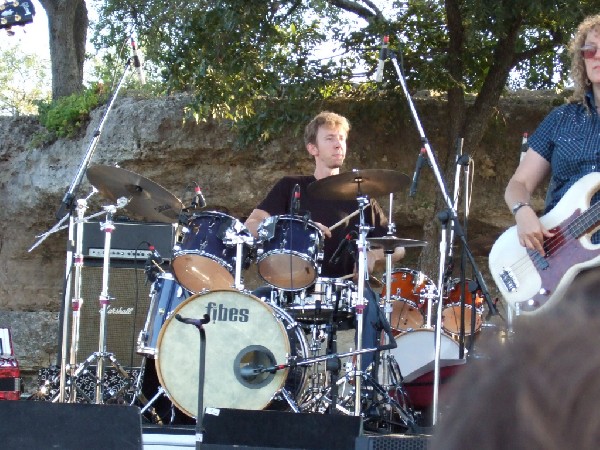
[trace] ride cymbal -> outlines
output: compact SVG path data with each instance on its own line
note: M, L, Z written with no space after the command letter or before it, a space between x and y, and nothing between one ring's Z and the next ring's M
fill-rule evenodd
M361 195L378 196L398 191L408 186L410 179L407 175L397 171L386 169L364 169L366 170L353 169L352 171L330 176L316 181L308 185L308 191L311 195L325 199L332 200L349 200L354 199Z
M149 221L172 223L176 222L183 207L182 202L162 186L138 174L118 167L110 166L95 165L88 168L87 177L90 183L106 198L116 202L118 198L125 197L130 201L125 208L132 213L139 216L144 220Z

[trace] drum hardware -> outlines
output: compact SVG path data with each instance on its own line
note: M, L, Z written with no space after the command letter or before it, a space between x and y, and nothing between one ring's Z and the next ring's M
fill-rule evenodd
M307 217L289 215L269 216L259 224L257 232L260 246L257 252L257 266L260 277L270 285L283 290L294 291L307 288L313 284L317 277L320 269L319 264L323 257L323 234L316 224Z
M174 258L172 264L173 271L178 282L189 291L196 293L215 290L230 289L235 286L242 286L241 277L241 270L247 259L254 242L250 233L244 225L232 216L216 211L207 211L192 215L187 224L182 230L183 238L174 248Z
M254 374L253 367L270 365L285 358L305 357L308 350L304 332L286 312L277 306L266 303L251 295L233 290L223 290L194 295L179 305L161 329L157 345L156 366L159 382L175 406L188 416L197 417L196 393L198 360L194 333L173 318L177 314L188 317L197 317L207 313L214 323L206 329L207 337L210 342L206 349L206 368L204 391L204 407L231 407L251 410L281 407L280 398L290 407L288 399L297 397L305 386L306 376L304 368L297 368L273 374Z
M127 204L127 200L121 197L116 205L105 206L106 221L101 224L101 228L105 234L104 254L103 265L102 290L99 297L100 309L99 338L99 344L98 351L89 356L73 373L73 378L77 379L82 373L87 372L88 367L96 361L96 377L95 404L102 404L105 402L104 389L102 381L104 376L104 365L107 359L111 364L127 381L131 382L129 375L118 362L113 353L107 352L106 343L107 320L107 315L111 300L108 290L109 276L109 265L111 241L111 235L115 228L112 218L117 209L122 208ZM111 397L119 394L118 393L111 393Z
M353 169L352 171L327 177L311 183L308 187L308 192L312 195L326 199L339 200L350 200L356 198L359 211L359 226L357 243L358 255L358 290L357 301L355 309L357 322L357 345L355 383L355 415L360 415L361 403L360 399L361 389L362 356L360 351L362 347L363 322L365 282L368 278L368 271L366 266L368 243L366 239L370 228L365 221L365 210L369 203L369 195L374 196L386 194L399 190L408 185L409 178L404 174L391 170L361 170Z
M172 274L168 273L164 273L159 275L152 285L150 293L150 303L146 320L143 328L138 335L137 344L137 353L153 359L156 355L157 340L162 326L172 313L185 299L189 298L192 294L176 282Z
M352 309L356 302L357 293L353 282L349 280L343 280L339 278L330 278L318 277L312 286L298 292L280 291L280 296L285 296L277 303L282 306L299 322L303 324L328 323L332 319L336 322L352 316ZM287 297L287 301L281 301Z
M114 201L122 197L129 199L126 209L143 220L153 222L176 223L184 206L182 202L162 186L136 173L114 166L93 165L87 170L87 177L91 184L96 187L105 198Z
M109 114L112 110L118 95L132 66L132 58L127 58L124 70L113 95L110 100L87 148L84 157L79 166L75 176L64 195L59 208L55 215L60 220L49 231L39 236L37 242L29 249L29 253L39 245L49 236L58 230L65 220L69 219L68 243L67 248L65 286L61 311L60 324L62 328L61 333L61 342L60 355L61 364L60 385L58 401L65 402L67 364L66 359L68 335L68 322L71 290L71 270L73 263L73 257L72 244L74 236L74 225L73 214L75 194L85 174L89 171L88 167L102 134L103 129ZM123 196L130 199L137 198L143 191L145 199L160 197L163 192L150 183L144 183L144 187L138 184L132 193L131 187L135 186L128 177L127 194ZM160 218L164 217L169 205L176 206L177 201L173 201L172 195L166 204L159 201L160 207L152 209L153 214L160 210ZM124 195L115 195L112 201L116 201ZM133 203L143 208L143 201ZM100 190L92 181L94 189ZM70 380L71 384L75 380Z
M198 376L197 416L196 429L196 441L199 447L203 441L204 427L203 429L204 403L205 366L206 348L206 333L204 327L204 325L210 322L210 317L208 314L204 314L202 319L195 319L182 317L180 314L175 314L175 319L181 323L195 326L198 329L200 337L199 353Z
M442 322L443 330L454 338L459 338L464 316L464 324L468 324L469 328L464 330L464 336L471 336L479 332L482 326L483 302L483 298L480 291L471 280L465 278L466 284L469 288L462 292L462 284L458 278L449 281L442 314Z

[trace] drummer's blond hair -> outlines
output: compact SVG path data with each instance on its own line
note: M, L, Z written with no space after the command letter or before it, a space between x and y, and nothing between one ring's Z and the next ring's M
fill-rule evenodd
M309 122L305 128L304 137L305 145L312 144L316 144L316 139L319 128L324 125L328 127L339 128L347 135L351 127L350 123L344 116L328 111L322 111Z

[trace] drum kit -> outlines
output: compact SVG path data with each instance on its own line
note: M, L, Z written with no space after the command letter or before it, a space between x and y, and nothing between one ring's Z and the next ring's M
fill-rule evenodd
M426 327L426 306L437 301L438 293L435 284L421 272L404 268L391 271L391 255L396 247L423 247L427 242L396 238L392 218L393 193L409 184L406 175L390 170L356 170L316 181L308 187L311 194L332 199L358 199L360 222L356 243L358 272L353 279L320 277L324 237L319 227L308 218L291 214L269 217L260 224L256 239L239 220L222 212L187 208L163 187L135 173L115 167L91 166L86 173L91 184L106 198L148 221L179 223L169 271L156 264L146 264L146 275L152 283L147 318L137 340L137 353L153 361L159 385L153 396L142 392L144 366L130 385L143 409L152 412L154 402L164 394L177 409L192 418L198 418L199 368L200 361L198 332L175 317L210 318L205 327L206 343L203 401L204 406L255 410L270 409L369 416L375 408L386 423L406 429L416 426L415 412L401 383L417 377L432 360L434 340L432 327ZM375 348L363 348L364 314L368 301L366 250L381 248L386 256L385 286L375 302L379 324ZM442 358L458 360L458 334L461 313L458 280L449 281L444 299ZM383 237L369 238L363 212L370 196L379 196L390 193L389 233ZM111 232L118 232L111 219L113 209L106 212L103 290L103 310L110 308L108 285ZM336 331L343 323L356 327L356 350L343 353L337 352ZM121 367L105 347L106 315L101 324L99 351L83 363L86 367L96 362L101 367L105 358L117 369ZM470 292L466 300L466 321L476 314L476 333L482 325L482 298ZM258 275L269 285L252 292L244 288L242 272L255 263ZM376 355L374 364L363 370L360 357L367 353ZM74 310L72 343L77 344L78 324ZM98 386L96 402L103 402L106 396ZM83 370L75 364L70 376L77 377ZM102 366L96 374L102 380ZM79 221L87 220L80 211ZM347 357L344 367L339 361Z

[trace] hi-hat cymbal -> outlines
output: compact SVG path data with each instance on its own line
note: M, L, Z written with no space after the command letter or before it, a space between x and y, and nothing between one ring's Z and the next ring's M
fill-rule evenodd
M87 170L87 177L91 184L107 199L114 201L122 197L128 198L129 202L125 208L132 213L139 216L144 220L171 223L176 222L183 207L183 203L163 187L136 173L118 167L110 166L94 165Z
M398 191L408 186L410 179L407 175L397 171L386 169L364 169L366 170L353 169L352 171L330 176L316 181L312 183L308 186L308 191L311 195L325 199L332 200L349 200L354 199L361 195L378 196Z
M385 251L393 251L397 247L422 247L428 244L426 241L399 238L394 236L387 235L383 237L373 238L367 238L367 240L373 249L381 248Z

